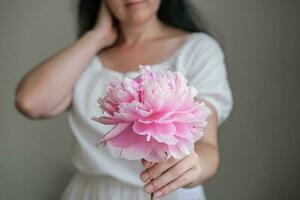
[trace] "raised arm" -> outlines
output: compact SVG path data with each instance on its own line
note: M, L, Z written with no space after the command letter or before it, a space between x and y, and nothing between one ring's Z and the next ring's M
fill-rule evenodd
M26 116L32 119L53 117L65 111L70 107L72 99L72 90L75 83L84 69L90 61L101 49L110 45L114 42L117 36L115 29L112 26L112 22L110 14L106 7L107 6L101 6L97 23L93 29L87 32L78 40L68 47L47 59L27 73L17 86L15 94L15 105L20 112Z

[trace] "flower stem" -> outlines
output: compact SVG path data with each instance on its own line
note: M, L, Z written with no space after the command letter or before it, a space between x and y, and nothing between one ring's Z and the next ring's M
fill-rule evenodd
M151 193L150 196L150 200L154 200L154 193Z

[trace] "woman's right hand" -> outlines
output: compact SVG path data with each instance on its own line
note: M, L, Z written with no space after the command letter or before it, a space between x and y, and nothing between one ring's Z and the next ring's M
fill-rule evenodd
M113 44L117 38L117 32L115 27L113 27L113 18L105 4L103 2L100 11L99 9L98 19L93 29L87 32L75 42L71 45L45 60L24 76L16 88L16 95L15 100L16 106L21 113L30 118L48 118L53 117L63 112L71 106L73 89L76 82L82 73L98 51Z
M116 27L113 26L113 18L112 14L109 10L106 3L105 4L105 0L102 0L102 1L98 14L97 20L93 29L101 38L102 41L104 41L103 47L107 47L111 45L116 41L117 37L117 31Z

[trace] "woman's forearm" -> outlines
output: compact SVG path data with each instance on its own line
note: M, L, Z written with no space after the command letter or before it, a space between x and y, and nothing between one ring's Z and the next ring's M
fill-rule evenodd
M57 53L46 60L26 74L19 84L16 90L16 105L18 108L32 117L37 117L43 115L47 115L47 112L51 112L57 108L61 104L67 101L71 94L73 86L86 66L95 54L104 46L104 42L101 37L101 35L94 31L89 31L73 44Z
M197 154L199 158L198 160L201 170L199 178L192 184L188 186L193 186L199 184L201 184L206 181L210 178L216 173L219 166L220 161L218 145L217 128L218 130L218 119L217 112L214 106L208 102L203 99L199 101L205 102L208 107L209 107L211 111L211 115L208 117L207 122L207 126L205 127L204 134L203 138L199 140L195 143L195 151Z
M199 156L199 160L201 168L201 176L200 176L198 181L196 181L196 184L201 184L208 180L210 178L216 173L219 166L219 152L216 146L213 145L208 143L202 142L197 143L195 145L195 151Z

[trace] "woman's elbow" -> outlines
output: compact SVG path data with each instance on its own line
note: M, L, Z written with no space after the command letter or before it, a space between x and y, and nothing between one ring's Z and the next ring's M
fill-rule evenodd
M15 106L18 111L26 117L32 119L36 119L40 117L40 113L39 110L32 99L33 98L27 97L29 96L24 96L21 94L16 93L15 100Z

